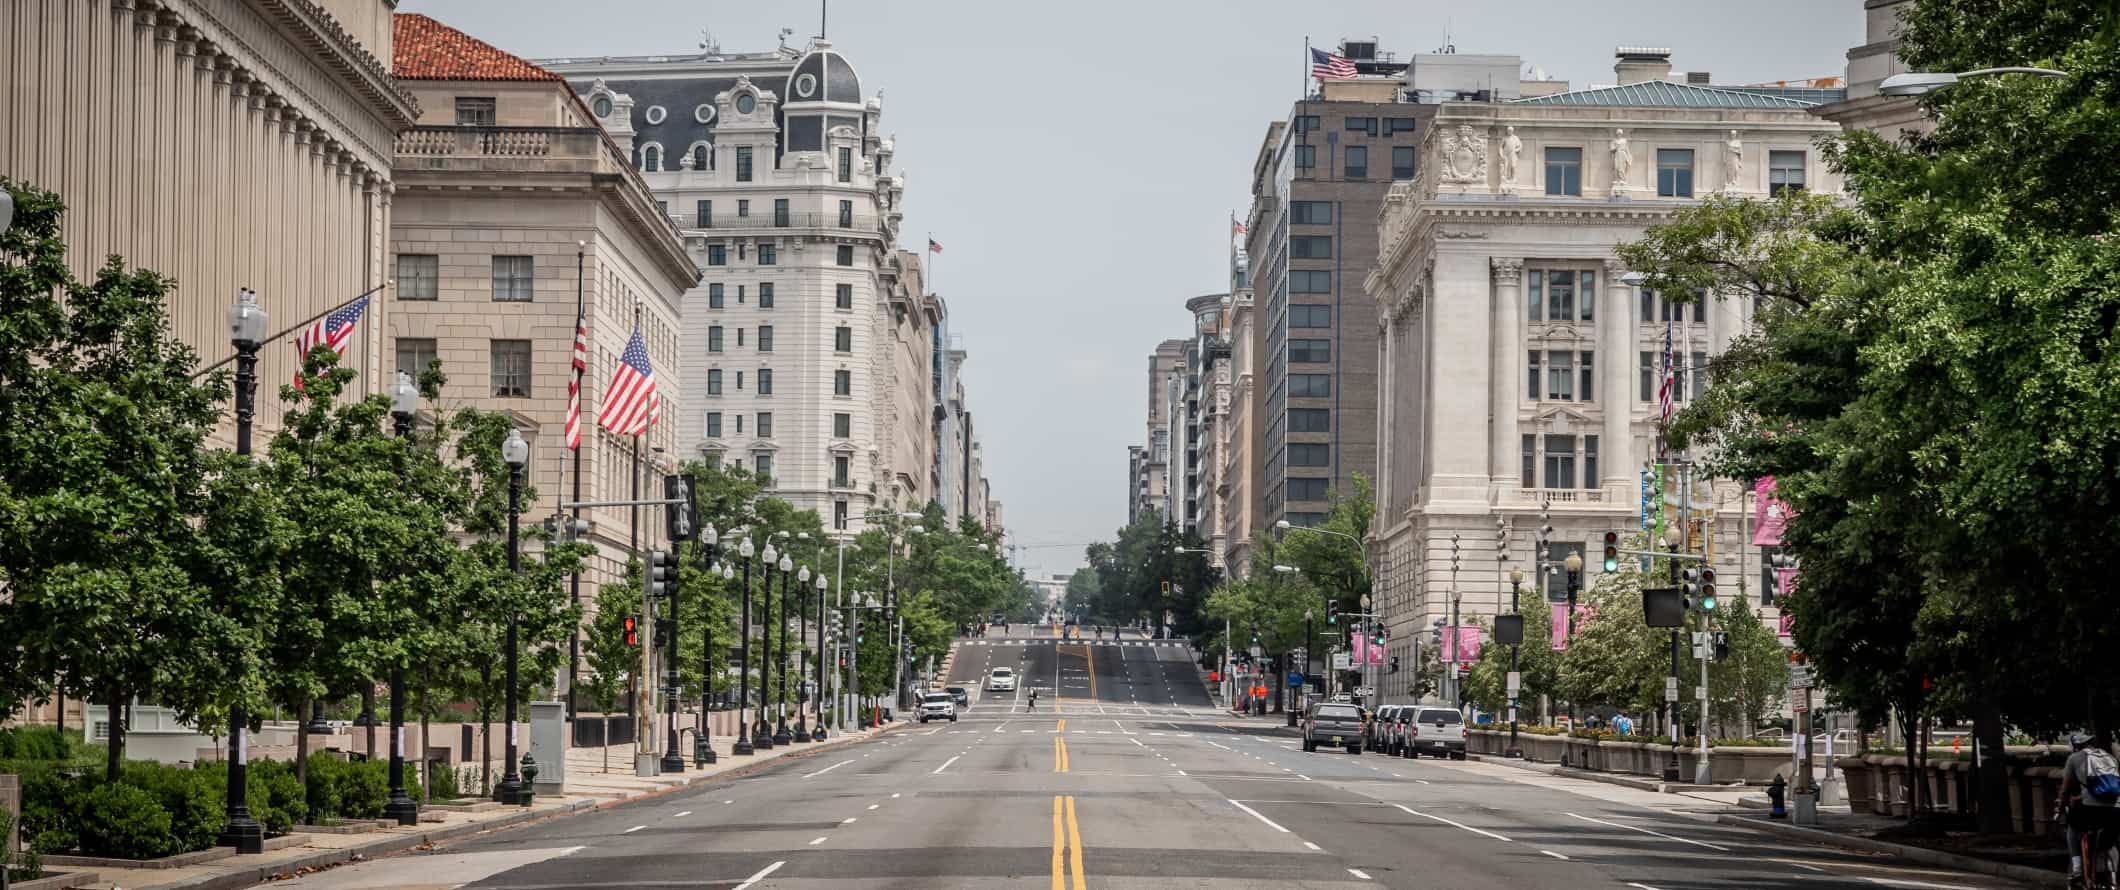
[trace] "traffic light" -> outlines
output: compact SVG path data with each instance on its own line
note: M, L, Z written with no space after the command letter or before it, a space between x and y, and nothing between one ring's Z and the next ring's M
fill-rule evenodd
M639 615L628 614L623 618L622 622L625 645L629 647L637 647L640 643L638 631Z
M1339 612L1339 602L1336 599L1327 601L1327 620L1329 625L1336 625Z
M1713 654L1714 660L1719 662L1727 659L1730 654L1730 641L1728 632L1717 631L1713 636Z
M1702 568L1700 572L1700 602L1702 610L1711 612L1717 608L1716 586L1716 571L1712 568Z
M1700 569L1689 567L1682 570L1681 594L1686 608L1691 609L1700 591Z
M1400 669L1400 656L1394 655L1389 658L1389 673L1397 673Z
M672 618L659 618L655 620L654 629L658 638L667 640L675 638L677 631L677 621Z
M1619 563L1619 534L1615 531L1606 531L1603 537L1603 570L1608 573L1617 572Z
M1161 593L1168 594L1172 592L1172 582L1168 580L1164 580L1160 582Z
M673 541L691 540L698 532L696 508L692 498L690 480L683 475L672 474L664 476L664 490L665 500L679 502L664 504L667 537Z
M857 619L855 627L855 641L857 645L861 644L865 638L865 622L861 621Z
M645 574L648 597L659 599L668 596L675 586L676 567L674 554L661 550L650 550L647 555Z

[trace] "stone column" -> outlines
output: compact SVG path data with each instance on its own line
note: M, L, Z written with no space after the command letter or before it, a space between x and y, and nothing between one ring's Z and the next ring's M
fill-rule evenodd
M1493 285L1493 371L1489 389L1492 423L1489 472L1498 497L1521 482L1517 472L1512 472L1519 447L1518 413L1525 382L1518 372L1525 369L1523 264L1520 258L1489 258Z
M1600 485L1609 501L1616 497L1621 504L1628 503L1638 465L1646 456L1635 452L1632 418L1636 405L1639 351L1633 338L1640 299L1638 287L1626 285L1619 279L1625 270L1618 260L1606 260L1603 269L1604 308L1597 323L1597 338L1606 370L1598 384L1598 397L1603 416L1600 446Z
M1375 523L1378 531L1388 531L1401 507L1392 496L1394 479L1392 452L1395 447L1404 447L1412 443L1396 443L1391 435L1395 413L1395 396L1400 382L1394 372L1394 319L1391 307L1396 296L1387 292L1383 305L1378 307L1378 406L1376 448L1376 483L1374 489L1374 501L1379 507Z
M1429 453L1432 486L1425 507L1430 514L1484 511L1489 501L1489 400L1473 397L1489 394L1495 374L1491 368L1494 334L1491 307L1493 289L1487 257L1469 252L1439 252L1435 258L1427 321L1434 384L1428 396L1432 419Z

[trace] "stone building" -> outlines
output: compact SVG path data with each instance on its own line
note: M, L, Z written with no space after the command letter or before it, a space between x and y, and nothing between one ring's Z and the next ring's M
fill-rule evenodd
M1378 261L1364 285L1379 319L1381 462L1378 481L1374 572L1393 652L1412 662L1412 643L1457 605L1462 616L1491 615L1507 604L1507 570L1518 566L1554 600L1565 597L1564 578L1547 570L1612 531L1641 528L1641 474L1657 452L1664 343L1670 338L1680 402L1699 396L1707 384L1707 362L1747 328L1753 307L1744 293L1682 305L1632 284L1612 249L1711 193L1764 197L1788 188L1839 189L1812 141L1837 129L1811 112L1831 91L1712 86L1672 81L1668 50L1621 49L1617 85L1505 101L1443 103L1420 147L1420 177L1392 187L1382 214ZM1749 490L1721 481L1701 485L1695 511L1715 513L1705 528L1720 573L1759 596L1764 568L1743 532L1753 505ZM1402 700L1414 672L1385 676L1384 700ZM1546 553L1533 552L1543 507L1555 528ZM1582 583L1590 587L1600 567L1592 559Z
M1174 404L1182 393L1182 383L1178 376L1183 363L1186 340L1172 339L1161 342L1149 357L1147 383L1146 444L1143 451L1142 472L1139 477L1129 513L1131 522L1152 507L1166 523L1175 521L1176 512L1172 503L1173 431Z
M1928 132L1934 129L1934 121L1923 116L1914 96L1882 96L1878 90L1884 78L1908 72L1898 56L1901 11L1910 4L1910 0L1862 0L1865 28L1865 43L1848 50L1845 77L1846 94L1844 100L1818 106L1813 112L1848 129L1866 129L1894 139L1903 131Z
M1258 474L1258 431L1254 422L1256 415L1254 327L1255 319L1253 292L1248 277L1248 258L1238 249L1231 257L1231 293L1228 299L1223 328L1228 354L1219 365L1215 379L1216 410L1218 414L1214 427L1215 483L1211 493L1215 503L1214 535L1209 547L1215 552L1215 563L1229 577L1247 577L1250 571L1256 522L1260 512L1256 494Z
M533 445L528 477L539 496L523 508L533 522L574 494L574 456L565 446L564 430L577 311L585 314L589 363L582 390L581 495L588 500L628 500L659 485L660 471L675 465L685 399L678 368L680 299L699 279L698 269L628 158L559 76L420 14L397 14L393 73L418 102L423 114L396 142L397 195L390 233L396 286L386 321L394 369L417 374L438 358L450 378L443 397L450 406L507 412ZM639 438L614 435L593 422L634 328L641 330L662 400L662 419ZM663 527L659 511L600 507L586 512L597 549L584 583L592 586L622 576L631 549L659 541Z

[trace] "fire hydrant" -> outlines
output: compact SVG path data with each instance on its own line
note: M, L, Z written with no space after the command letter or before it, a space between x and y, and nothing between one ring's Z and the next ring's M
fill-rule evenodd
M1777 773L1767 790L1770 801L1770 818L1777 819L1787 818L1786 800L1787 784L1783 776Z
M522 806L529 807L534 799L534 785L539 769L534 758L526 753L521 759L520 768L523 789L520 800Z

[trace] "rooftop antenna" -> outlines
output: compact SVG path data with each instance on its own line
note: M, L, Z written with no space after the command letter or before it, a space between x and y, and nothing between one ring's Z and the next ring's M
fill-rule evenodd
M829 0L820 0L820 21L819 38L821 39L826 37L828 33L827 29L828 17Z
M779 32L779 47L782 51L787 49L787 38L793 34L793 28L782 27Z
M719 54L720 48L710 29L702 28L699 48L709 55Z
M1451 41L1449 30L1450 25L1448 19L1446 19L1443 44L1435 51L1439 54L1455 54L1455 48Z

